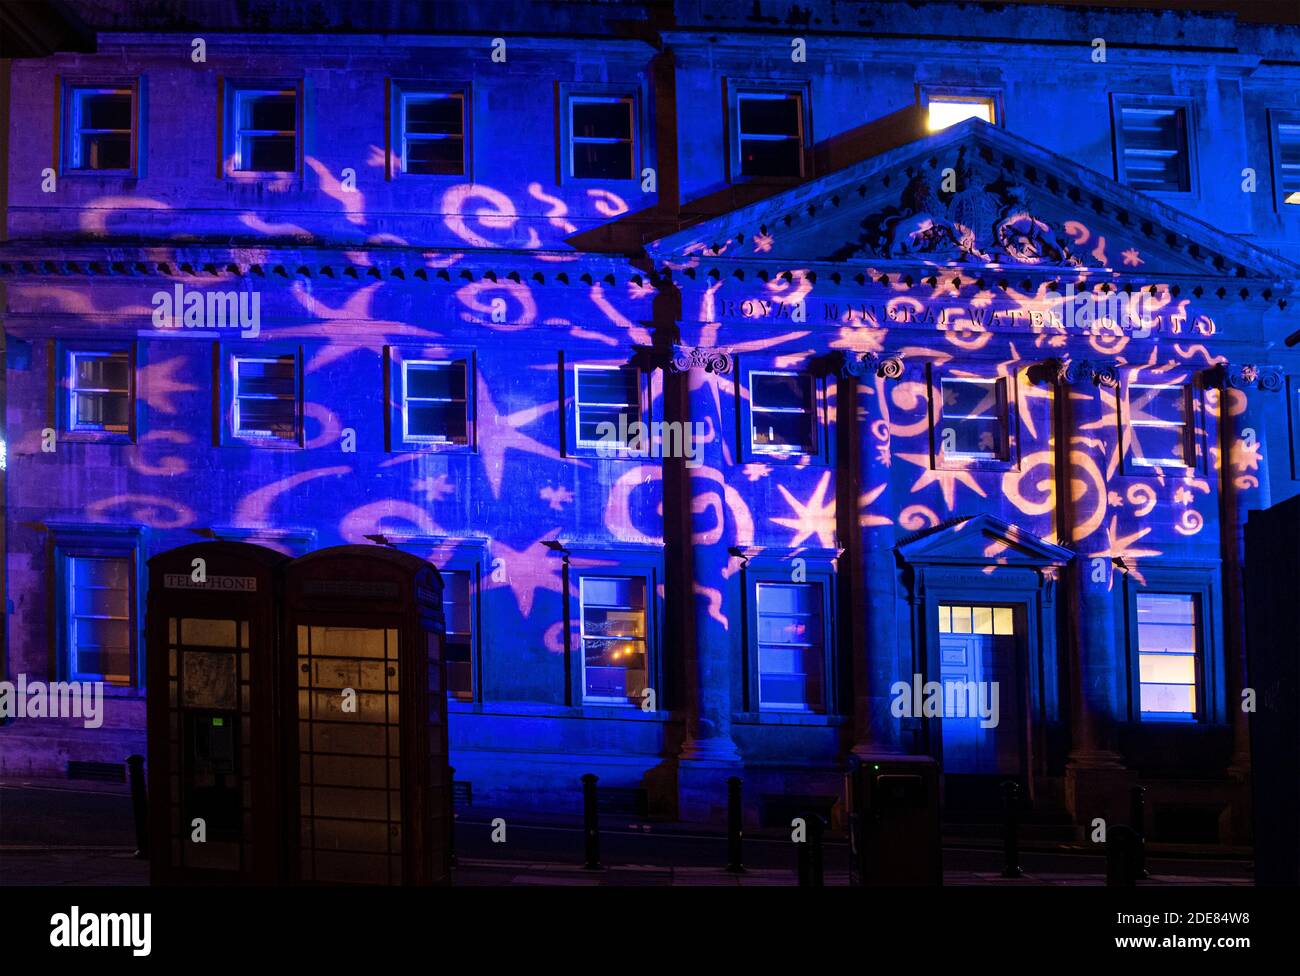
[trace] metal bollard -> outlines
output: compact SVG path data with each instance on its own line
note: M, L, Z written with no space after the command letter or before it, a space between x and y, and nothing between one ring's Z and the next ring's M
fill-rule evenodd
M1019 862L1019 784L1014 781L1006 781L1002 783L1005 818L1004 825L1004 866L1002 872L1003 878L1017 878L1023 875Z
M742 863L742 847L743 829L741 779L733 776L727 779L728 797L728 817L727 821L728 831L728 862L725 870L731 873L743 873L745 870Z
M1116 825L1108 829L1106 844L1107 870L1107 886L1133 886L1137 878L1134 859L1137 838L1135 832L1127 825Z
M599 850L599 828L598 821L597 788L598 776L589 773L582 776L583 789L585 870L601 870Z
M823 853L822 847L824 827L821 817L814 813L805 813L803 817L806 829L806 837L804 843L798 845L798 857L797 866L799 886L824 886Z
M148 805L144 766L144 757L135 754L127 757L126 762L128 766L137 849L134 856L139 859L149 859L149 838Z
M1132 788L1130 796L1131 802L1130 817L1132 828L1137 835L1135 853L1135 876L1139 879L1148 879L1150 875L1145 864L1145 788L1138 785Z

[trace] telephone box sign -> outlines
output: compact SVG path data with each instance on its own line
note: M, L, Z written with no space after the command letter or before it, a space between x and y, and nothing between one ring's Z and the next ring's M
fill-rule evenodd
M402 592L396 584L384 581L347 580L308 580L303 582L303 592L308 595L397 600Z
M164 588L169 589L212 590L227 592L246 592L251 593L257 591L257 581L255 577L217 576L208 576L201 581L196 581L190 574L165 574L164 579Z

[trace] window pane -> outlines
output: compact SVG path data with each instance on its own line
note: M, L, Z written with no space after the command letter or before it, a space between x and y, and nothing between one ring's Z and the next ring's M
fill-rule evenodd
M259 172L289 172L296 169L295 136L251 136L244 139L241 155L244 170Z
M292 357L284 357L268 361L239 359L235 362L238 391L241 396L251 395L291 397L295 395L296 385L296 363Z
M81 168L96 170L110 170L129 169L131 165L131 135L127 133L82 133L79 137L79 164Z
M799 117L800 111L800 100L793 96L764 97L754 96L741 96L738 103L740 132L745 135L777 135L797 138L800 133Z
M1300 123L1281 123L1277 126L1278 146L1278 178L1281 191L1286 195L1300 190Z
M1175 465L1186 465L1184 429L1180 426L1167 427L1161 426L1134 425L1130 431L1133 444L1134 464L1145 466L1153 466L1162 464Z
M751 395L753 406L765 409L800 410L811 411L813 404L813 392L812 377L805 374L786 374L752 373L751 378Z
M70 618L68 622L70 665L75 674L125 680L129 674L131 641L131 560L122 558L100 557L70 557L69 568L70 589L69 598Z
M428 134L463 135L462 99L458 97L429 95L431 96L408 96L404 101L406 113L405 120L405 132L409 135Z
M760 708L820 711L824 706L823 684L824 650L821 589L819 584L761 584L756 586L758 644L757 655Z
M760 177L799 177L801 173L802 148L797 140L758 140L742 138L740 160L741 176Z
M404 172L428 175L458 175L464 172L463 151L463 141L459 138L433 139L418 139L408 138L403 163Z
M939 432L940 445L945 454L998 458L1007 456L1006 424L1002 381L985 381L951 378L941 380L941 428Z
M1196 712L1197 657L1199 650L1199 624L1195 597L1189 594L1155 594L1139 593L1136 600L1138 626L1140 705L1143 714L1161 714L1191 718Z
M129 385L129 361L125 352L100 356L78 354L74 356L75 368L74 383L77 389L93 389L126 391Z
M968 634L972 632L972 608L968 606L952 606L952 633Z
M241 112L241 128L268 131L296 131L297 126L296 113L296 96L292 93L240 94Z
M604 404L635 405L638 401L638 378L635 368L627 367L615 369L601 369L578 367L578 391L581 404Z
M1007 607L994 608L994 633L998 635L1014 635L1014 620L1012 608Z
M593 138L631 140L631 104L625 100L583 100L573 99L572 104L572 136L579 138Z
M80 128L85 129L130 130L132 126L132 96L129 92L91 93L80 93Z
M239 433L262 433L283 439L293 439L296 435L296 403L291 400L265 400L240 398L239 403Z
M632 146L630 142L616 142L612 143L578 143L573 146L573 174L576 178L599 179L630 179L633 175Z
M1189 189L1187 165L1187 147L1184 110L1180 108L1123 107L1120 111L1124 150L1123 167L1126 181L1135 188L1168 192L1182 192Z
M979 118L991 124L995 122L992 99L946 99L940 98L930 98L928 105L928 126L931 132L938 131L970 118Z
M1136 423L1163 423L1182 424L1186 422L1186 398L1183 386L1143 386L1134 384L1129 387L1129 399L1131 419Z
M580 581L585 694L589 698L637 699L646 685L646 620L645 611L646 589L644 579L632 577L599 578L583 577Z
M446 399L463 401L465 397L465 367L463 363L407 363L407 397Z

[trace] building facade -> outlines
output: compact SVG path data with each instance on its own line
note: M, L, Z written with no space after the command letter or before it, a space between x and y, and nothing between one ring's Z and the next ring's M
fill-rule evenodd
M6 679L104 681L104 722L24 718L0 727L0 773L78 775L144 750L143 611L148 557L203 538L249 540L294 554L345 542L394 546L437 564L446 581L452 762L477 806L572 811L585 772L655 815L718 819L729 775L743 777L749 818L775 821L795 803L840 812L846 759L930 755L942 762L949 811L995 805L999 782L1019 780L1036 811L1081 825L1126 811L1130 786L1146 785L1159 837L1239 842L1249 837L1249 692L1241 602L1241 527L1247 514L1300 488L1295 356L1286 346L1300 265L1300 71L1297 29L1239 23L1229 15L999 5L681 0L675 2L342 7L332 29L295 4L176 5L166 13L87 3L95 48L11 63L7 242L0 251L7 356Z

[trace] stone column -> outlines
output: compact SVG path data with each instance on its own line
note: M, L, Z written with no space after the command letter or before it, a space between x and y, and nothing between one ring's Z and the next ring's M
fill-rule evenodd
M726 806L726 778L738 774L742 758L732 738L733 688L739 669L740 601L733 598L734 578L723 578L732 558L729 550L735 534L734 519L728 507L725 488L729 464L724 454L725 432L721 408L725 397L733 396L726 378L732 369L732 357L721 349L675 347L668 371L683 375L686 385L687 420L695 424L700 451L698 467L684 467L687 492L692 605L685 629L689 634L686 667L686 729L678 763L678 813L681 820L706 821L719 819Z
M1219 433L1221 490L1225 656L1227 687L1226 701L1233 729L1233 757L1228 771L1237 781L1246 782L1251 766L1248 716L1242 709L1241 692L1249 683L1246 643L1244 580L1245 552L1244 529L1250 511L1268 508L1271 504L1265 413L1279 408L1276 395L1286 386L1281 368L1276 366L1225 364L1218 367L1212 380L1219 395ZM1248 824L1239 824L1239 834L1248 831Z
M1113 824L1127 818L1127 789L1136 779L1124 766L1117 750L1117 720L1127 667L1116 611L1118 578L1108 536L1105 425L1110 418L1102 402L1101 389L1119 390L1119 366L1111 360L1073 360L1056 364L1059 456L1063 475L1058 482L1062 538L1076 554L1072 566L1070 621L1071 746L1066 769L1066 801L1077 822L1086 823L1099 816Z
M856 513L856 566L852 567L852 611L856 617L851 623L854 720L852 753L866 759L902 754L900 722L891 714L891 684L911 677L897 674L897 606L892 499L889 487L890 433L887 419L880 405L890 381L903 376L903 357L865 353L844 353L840 369L843 384L837 399L842 406L836 422L849 425L857 462L848 517ZM852 414L847 408L851 403L857 406Z

